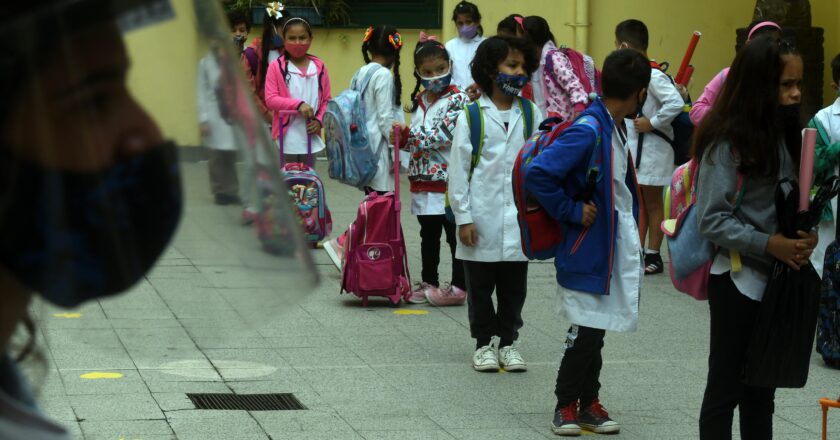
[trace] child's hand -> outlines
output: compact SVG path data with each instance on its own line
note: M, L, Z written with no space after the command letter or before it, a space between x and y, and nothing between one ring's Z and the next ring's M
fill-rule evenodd
M395 143L395 132L394 134L395 129L399 128L401 135L406 126L405 125L395 121L392 125L392 128L389 134L389 144L394 145ZM401 138L401 141L403 142L406 140Z
M767 252L780 261L786 264L797 271L809 262L809 258L817 242L817 238L815 233L806 233L802 231L798 231L799 239L789 239L782 234L778 233L770 237L767 246Z
M586 227L590 227L594 222L597 216L597 208L594 202L589 201L589 202L584 203L582 213L581 224Z
M634 127L637 133L647 133L653 130L654 128L647 117L641 116L643 117L638 117L634 119Z
M467 87L465 91L470 101L474 101L478 99L481 95L481 91L476 83L474 83Z
M201 138L205 138L209 136L211 132L211 129L209 123L205 122L200 124L199 128L200 132L200 136Z
M679 93L684 101L688 99L688 90L686 86L680 84L676 84L676 87Z
M298 107L298 111L301 115L302 116L308 119L310 119L314 117L314 110L311 106L304 102Z
M462 243L467 247L471 247L475 246L478 242L478 234L475 225L471 223L471 224L460 225L458 229L459 238Z
M316 119L311 119L307 124L307 133L310 135L314 135L320 132L321 128L321 122Z

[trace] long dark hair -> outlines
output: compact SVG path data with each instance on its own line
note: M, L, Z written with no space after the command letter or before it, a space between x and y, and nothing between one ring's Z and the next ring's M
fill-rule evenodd
M556 40L550 29L548 22L543 17L537 16L529 16L523 19L524 37L527 42L537 50L541 50L544 45L549 41L556 44Z
M457 19L458 15L469 15L474 22L480 22L482 17L479 11L478 6L473 3L466 1L462 1L457 4L453 10L452 19L454 23ZM482 25L478 24L478 34L483 36L484 33Z
M264 21L263 30L261 38L261 53L259 71L259 86L258 90L262 90L264 88L266 79L269 61L269 55L272 50L276 49L273 44L273 38L275 34L275 28L282 28L283 19L274 19L266 12L264 16Z
M406 109L410 113L416 111L419 105L419 98L418 96L421 85L421 79L418 73L419 66L427 60L432 59L441 59L447 62L450 62L450 57L444 45L437 41L429 40L427 41L418 43L414 52L414 64L415 68L413 74L416 80L416 84L414 89L411 94L411 107Z
M401 106L401 101L402 85L399 71L400 67L400 52L401 47L396 47L391 43L391 39L398 33L397 29L388 25L381 25L374 27L368 39L364 41L361 48L364 60L366 64L371 62L370 55L379 55L389 57L394 57L395 61L393 67L394 82L396 91L395 94L395 105Z
M701 159L706 151L718 148L724 142L728 142L739 163L739 171L747 177L776 177L782 164L778 146L783 141L790 150L798 148L785 139L786 129L779 119L780 108L779 95L780 82L785 65L782 54L795 54L795 50L788 44L781 45L766 35L752 40L738 52L726 78L723 87L710 112L703 120L695 133L692 154L695 159ZM794 161L798 161L798 155L792 154Z

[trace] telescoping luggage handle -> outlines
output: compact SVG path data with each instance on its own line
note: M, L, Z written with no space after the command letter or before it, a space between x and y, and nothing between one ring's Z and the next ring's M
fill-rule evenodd
M285 144L284 128L282 124L282 117L278 119L280 120L279 138L278 139L279 143L280 163L282 169L285 165L284 142ZM312 150L312 135L307 132L307 165L310 167L314 167L314 160ZM283 115L294 116L300 113L296 110L279 110L274 112Z
M399 159L400 149L399 150L401 132L399 124L393 127L395 132L394 141L394 172L395 186L394 195L395 193L394 202L394 206L397 213L396 219L397 223L397 230L399 230L399 214L401 210L400 193L400 157Z

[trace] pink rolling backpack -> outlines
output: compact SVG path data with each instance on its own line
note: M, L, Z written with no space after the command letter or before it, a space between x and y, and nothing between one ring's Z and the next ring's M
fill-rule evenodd
M342 267L341 293L348 292L362 299L362 305L367 307L369 296L387 297L393 306L397 306L410 295L410 278L405 244L400 221L401 204L400 199L399 149L394 148L394 169L395 191L380 195L374 192L367 195L359 206L356 219L349 227L344 242L345 252ZM396 130L395 143L399 146L400 130Z

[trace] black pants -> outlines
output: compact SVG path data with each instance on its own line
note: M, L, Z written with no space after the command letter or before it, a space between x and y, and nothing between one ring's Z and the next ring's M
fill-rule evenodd
M581 408L587 408L598 396L600 385L599 378L603 362L602 357L602 349L604 345L605 330L582 326L572 325L568 331L565 346L565 353L561 361L556 380L555 394L557 398L557 403L555 411L579 400Z
M452 275L451 284L465 291L466 285L464 274L463 262L455 257L456 247L456 238L455 225L447 220L445 215L417 215L420 227L422 268L421 275L423 282L440 287L438 268L440 262L441 234L445 230L446 241L450 248L452 259Z
M236 169L237 152L234 150L223 150L209 149L208 168L212 195L238 196L239 191L239 187Z
M747 346L759 312L760 302L754 301L741 294L731 279L728 273L722 275L712 275L709 280L710 336L709 371L700 417L700 439L728 440L732 438L732 424L734 409L738 405L742 439L771 439L775 389L748 386L743 383L743 377Z
M528 262L485 262L463 261L466 279L468 310L471 335L482 346L488 344L493 336L500 336L500 347L510 345L518 338L518 331L523 325L521 314L526 296ZM495 289L499 310L494 310L492 295Z

